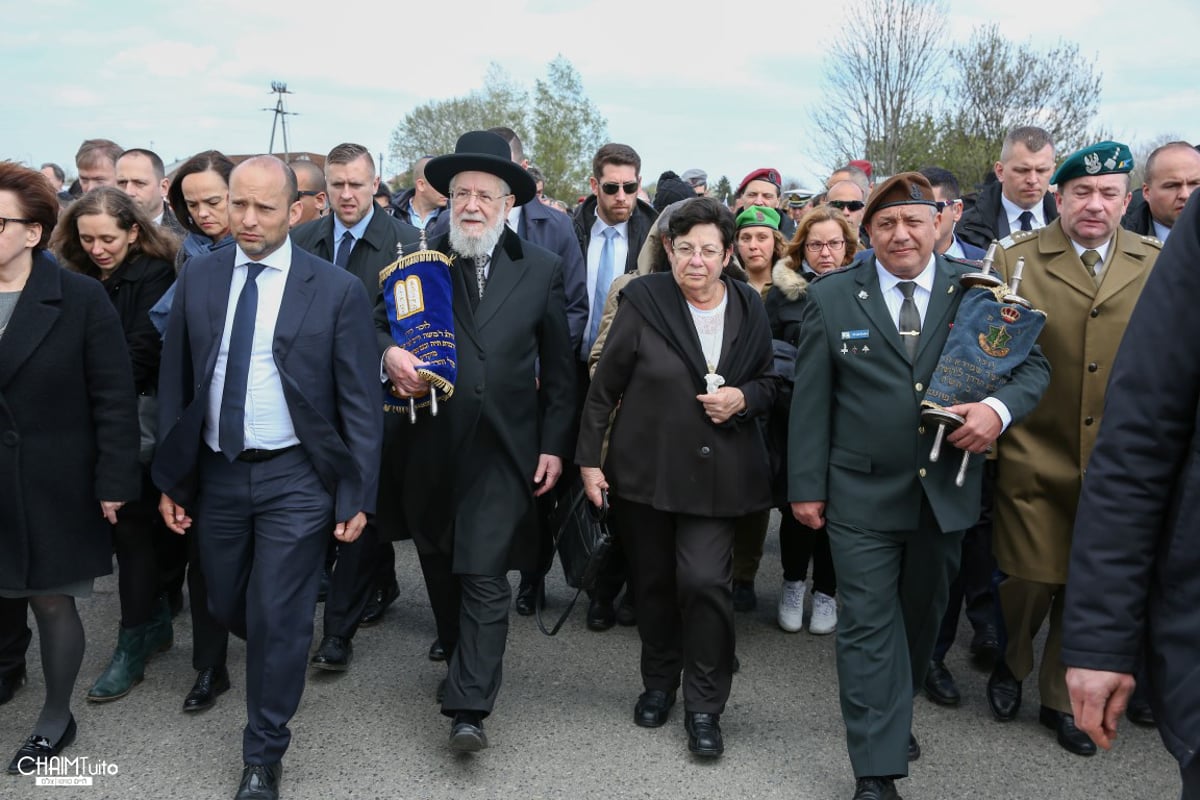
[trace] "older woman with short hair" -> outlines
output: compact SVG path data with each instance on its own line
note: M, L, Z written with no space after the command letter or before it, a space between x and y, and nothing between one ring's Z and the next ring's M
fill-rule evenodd
M671 272L645 275L626 285L585 401L576 453L588 499L600 506L604 490L611 490L613 518L621 530L637 534L625 537L642 643L641 670L645 689L634 707L635 723L646 728L664 725L682 679L689 750L700 757L716 757L724 751L719 721L730 691L734 657L734 630L731 594L733 536L737 518L771 506L768 457L757 417L771 408L777 389L768 322L762 303L752 288L721 273L733 254L734 222L731 212L713 198L699 198L680 205L671 216L666 240ZM602 444L614 412L606 461L601 465Z
M75 599L91 596L94 578L112 573L111 526L124 502L138 497L138 420L132 370L119 317L98 281L62 269L45 251L60 210L55 193L42 173L5 161L0 164L0 430L4 430L0 462L0 597L27 599L37 621L46 697L32 732L8 765L8 773L33 774L38 760L56 756L76 738L76 724L69 705L84 653L85 638Z

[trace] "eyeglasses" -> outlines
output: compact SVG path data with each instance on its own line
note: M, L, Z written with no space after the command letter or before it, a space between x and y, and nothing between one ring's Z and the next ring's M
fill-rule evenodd
M617 194L619 190L623 190L627 194L632 195L636 193L638 189L638 181L631 181L622 183L612 182L607 182L600 184L604 193L608 195L613 195Z
M830 200L826 202L831 206L840 210L859 211L865 207L865 203L862 201L852 201Z
M938 212L942 212L947 208L949 208L961 203L961 200L949 200L947 201L936 201L936 207Z
M314 197L322 192L311 190L299 190L297 193L299 197Z
M671 248L677 256L685 261L690 261L692 257L698 253L704 261L709 262L716 260L722 256L725 252L721 248L709 245L701 248L697 250L693 245L686 243L675 245Z
M497 200L507 197L510 193L503 194L496 196L483 192L470 191L464 189L460 189L453 192L450 196L455 204L461 206L466 206L473 197L482 205L490 205Z
M29 219L0 217L0 233L4 232L7 223L11 222L25 224L36 224L37 221Z
M844 239L824 241L809 241L805 243L805 249L810 253L815 254L820 253L823 249L827 248L832 251L840 250L844 248L846 243Z

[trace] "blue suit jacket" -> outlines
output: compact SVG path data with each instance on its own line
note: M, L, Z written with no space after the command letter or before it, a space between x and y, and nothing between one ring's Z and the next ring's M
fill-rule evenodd
M371 307L361 281L353 275L294 246L275 331L273 350L290 416L298 438L334 501L335 519L343 522L361 511L374 512L382 433L382 399ZM209 390L224 328L236 248L193 257L180 273L163 345L159 385L159 444L151 472L156 486L183 507L191 506L195 498L197 461L205 445L202 437Z

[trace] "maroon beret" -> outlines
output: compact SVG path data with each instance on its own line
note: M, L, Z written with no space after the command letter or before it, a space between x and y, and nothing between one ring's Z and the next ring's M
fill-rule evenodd
M736 194L740 195L751 181L760 180L771 183L781 190L782 184L780 175L777 170L770 168L760 168L749 173L741 182L738 187Z

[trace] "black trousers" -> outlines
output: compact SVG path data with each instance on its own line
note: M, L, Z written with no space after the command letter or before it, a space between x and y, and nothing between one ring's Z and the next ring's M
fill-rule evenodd
M439 640L446 650L448 672L442 713L452 717L456 711L475 711L486 717L491 713L502 681L502 666L507 638L511 589L507 576L460 575L452 573L452 557L444 554L419 554L420 562L435 619Z
M641 668L645 689L673 692L681 683L687 712L722 713L730 692L735 639L732 599L732 555L736 518L713 518L663 512L646 505L617 498L610 500L612 513L622 530L638 532L626 539L630 581L638 611L637 622L642 643Z
M336 558L324 607L323 635L353 638L358 628L360 619L374 589L387 585L389 577L394 582L394 549L391 542L381 542L374 520L368 522L359 538L353 542L338 545Z
M200 556L198 542L200 537L194 526L186 535L188 559L186 564L189 599L189 609L193 630L193 667L197 672L209 668L226 667L229 631L211 612L208 597L208 586Z
M243 734L243 760L249 764L270 764L281 760L291 740L287 724L298 707L305 682L319 579L319 569L333 525L333 501L301 447L261 463L228 462L221 453L202 454L195 516L199 552L208 583L210 607L215 617L246 642L246 696L248 721Z
M989 625L997 626L998 610L992 583L996 565L991 546L995 473L995 461L987 461L984 468L980 520L965 532L962 543L960 568L949 589L948 605L940 627L932 658L936 662L944 661L946 654L956 637L961 611L965 603L966 613L973 629L977 632Z
M33 633L27 624L28 616L28 603L27 599L0 598L0 675L4 675L25 666L25 655Z
M118 565L117 575L122 627L135 628L151 621L156 600L162 589L161 583L162 571L157 560L161 549L156 540L161 537L171 535L166 529L157 508L159 494L152 484L147 470L143 470L141 495L135 500L127 503L118 511L117 522L112 528L113 545Z
M1182 788L1181 800L1200 800L1200 757L1193 757L1189 765L1181 765Z
M780 541L780 555L784 581L801 581L806 580L810 558L813 566L813 590L831 597L836 595L836 576L827 532L825 528L815 530L803 525L793 516L790 506L786 505L779 508L781 519L779 531Z

